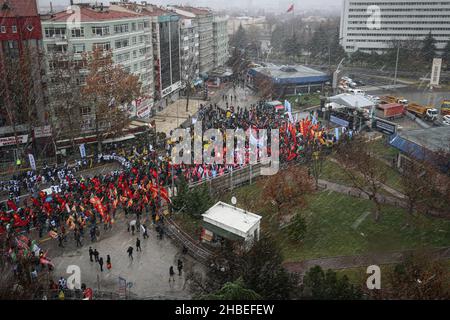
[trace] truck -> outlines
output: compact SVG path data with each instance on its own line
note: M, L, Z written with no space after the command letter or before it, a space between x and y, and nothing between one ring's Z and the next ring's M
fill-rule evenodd
M441 114L442 116L449 115L450 115L450 100L444 100L441 106Z
M384 96L380 98L382 104L390 104L397 103L402 104L406 106L409 102L408 100L402 97L388 96Z
M403 116L405 112L405 107L403 104L399 103L393 103L389 104L383 104L378 106L377 108L383 111L383 113L382 117L386 119L391 119Z
M427 106L423 106L415 103L411 103L406 106L406 110L423 119L434 121L437 118L438 114L438 110L434 108Z

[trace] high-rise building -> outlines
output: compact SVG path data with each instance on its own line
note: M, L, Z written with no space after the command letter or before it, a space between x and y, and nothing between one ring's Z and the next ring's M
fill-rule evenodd
M181 88L180 34L179 16L164 8L149 4L144 1L142 4L126 3L121 3L120 5L150 18L152 26L152 32L151 36L153 45L154 69L155 107L162 109L179 98L179 92Z
M0 138L0 159L10 161L20 156L21 151L32 152L32 148L23 151L24 146L36 146L33 137L33 129L45 124L45 106L46 102L45 85L42 79L45 70L42 61L42 40L41 25L35 0L0 0Z
M107 6L94 6L86 4L79 4L79 21L74 22L71 16L74 12L63 11L42 17L42 26L44 49L48 58L48 77L52 79L52 56L58 53L68 53L76 60L82 60L84 54L99 48L106 50L111 50L114 63L122 65L125 70L139 77L142 87L142 97L137 97L135 103L126 107L132 117L144 118L149 116L154 102L153 67L153 54L151 36L151 21L147 16L139 14L115 5ZM94 112L89 108L81 108L79 116L82 121L82 130L91 131L95 129ZM79 85L84 85L86 73L80 73Z
M214 63L214 67L224 66L228 59L228 32L227 27L228 17L224 16L215 15L213 19L213 47L214 53L213 57Z
M214 50L213 27L213 13L210 9L204 8L199 8L188 6L171 6L167 8L172 10L178 14L186 16L193 16L193 17L198 25L199 43L199 71L201 75L205 75L214 68Z
M450 39L450 0L361 0L343 0L340 30L341 43L346 51L351 53L359 50L367 52L375 51L380 52L389 48L393 41L415 41L422 40L431 32L436 40L436 45L438 49L442 49Z
M182 79L185 81L189 78L192 81L197 79L199 76L199 43L198 22L194 15L185 16L187 15L178 14L180 17L180 34L181 56Z

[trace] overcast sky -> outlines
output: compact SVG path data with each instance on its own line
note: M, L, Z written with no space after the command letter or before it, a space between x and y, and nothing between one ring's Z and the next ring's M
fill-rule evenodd
M319 9L334 10L339 10L343 0L148 0L148 2L159 5L174 4L184 4L202 6L206 6L217 9L234 8L250 9L251 8L262 8L267 10L271 9L278 12L286 10L293 3L296 11ZM69 5L70 1L71 0L38 0L39 6L42 7L48 7L50 2L52 2L54 6ZM74 3L81 2L96 2L92 0L74 0ZM106 0L97 0L98 3L102 2L106 4L110 1ZM140 1L135 0L139 3Z

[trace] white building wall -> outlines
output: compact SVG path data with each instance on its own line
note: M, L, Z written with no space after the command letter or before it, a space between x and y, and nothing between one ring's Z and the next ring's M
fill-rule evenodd
M450 0L343 0L341 19L340 33L341 43L347 52L354 52L358 50L369 52L375 50L379 52L390 47L389 45L392 40L421 40L431 32L437 41L437 48L442 49L450 39Z

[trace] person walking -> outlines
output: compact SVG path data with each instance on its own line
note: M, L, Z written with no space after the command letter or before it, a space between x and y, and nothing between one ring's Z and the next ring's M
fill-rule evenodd
M110 255L107 255L106 266L108 270L111 270L112 267Z
M132 235L134 235L135 229L135 224L133 224L132 223L131 228Z
M63 247L64 249L63 241L63 237L61 233L58 233L58 245L59 247Z
M89 247L89 252L90 262L93 262L94 251L93 251L92 247Z
M143 238L145 239L149 238L148 234L148 230L145 224L142 224L141 226L143 233Z
M81 236L79 232L77 230L74 235L76 242L76 246L78 247L82 247L81 238Z
M103 257L100 257L98 261L98 264L99 262L101 272L103 272L103 263L104 265Z
M175 278L174 277L175 273L173 267L174 266L170 266L169 271L169 282L171 281L175 282Z
M180 277L182 275L183 263L180 259L178 259L177 264L178 264L177 267L179 274Z
M93 255L94 253L94 258L95 262L98 262L99 260L99 251L98 253L97 249L94 249Z
M141 251L142 253L142 250L140 244L140 240L141 239L137 238L136 243L136 251Z
M130 246L127 250L128 256L132 261L133 259L133 247Z

